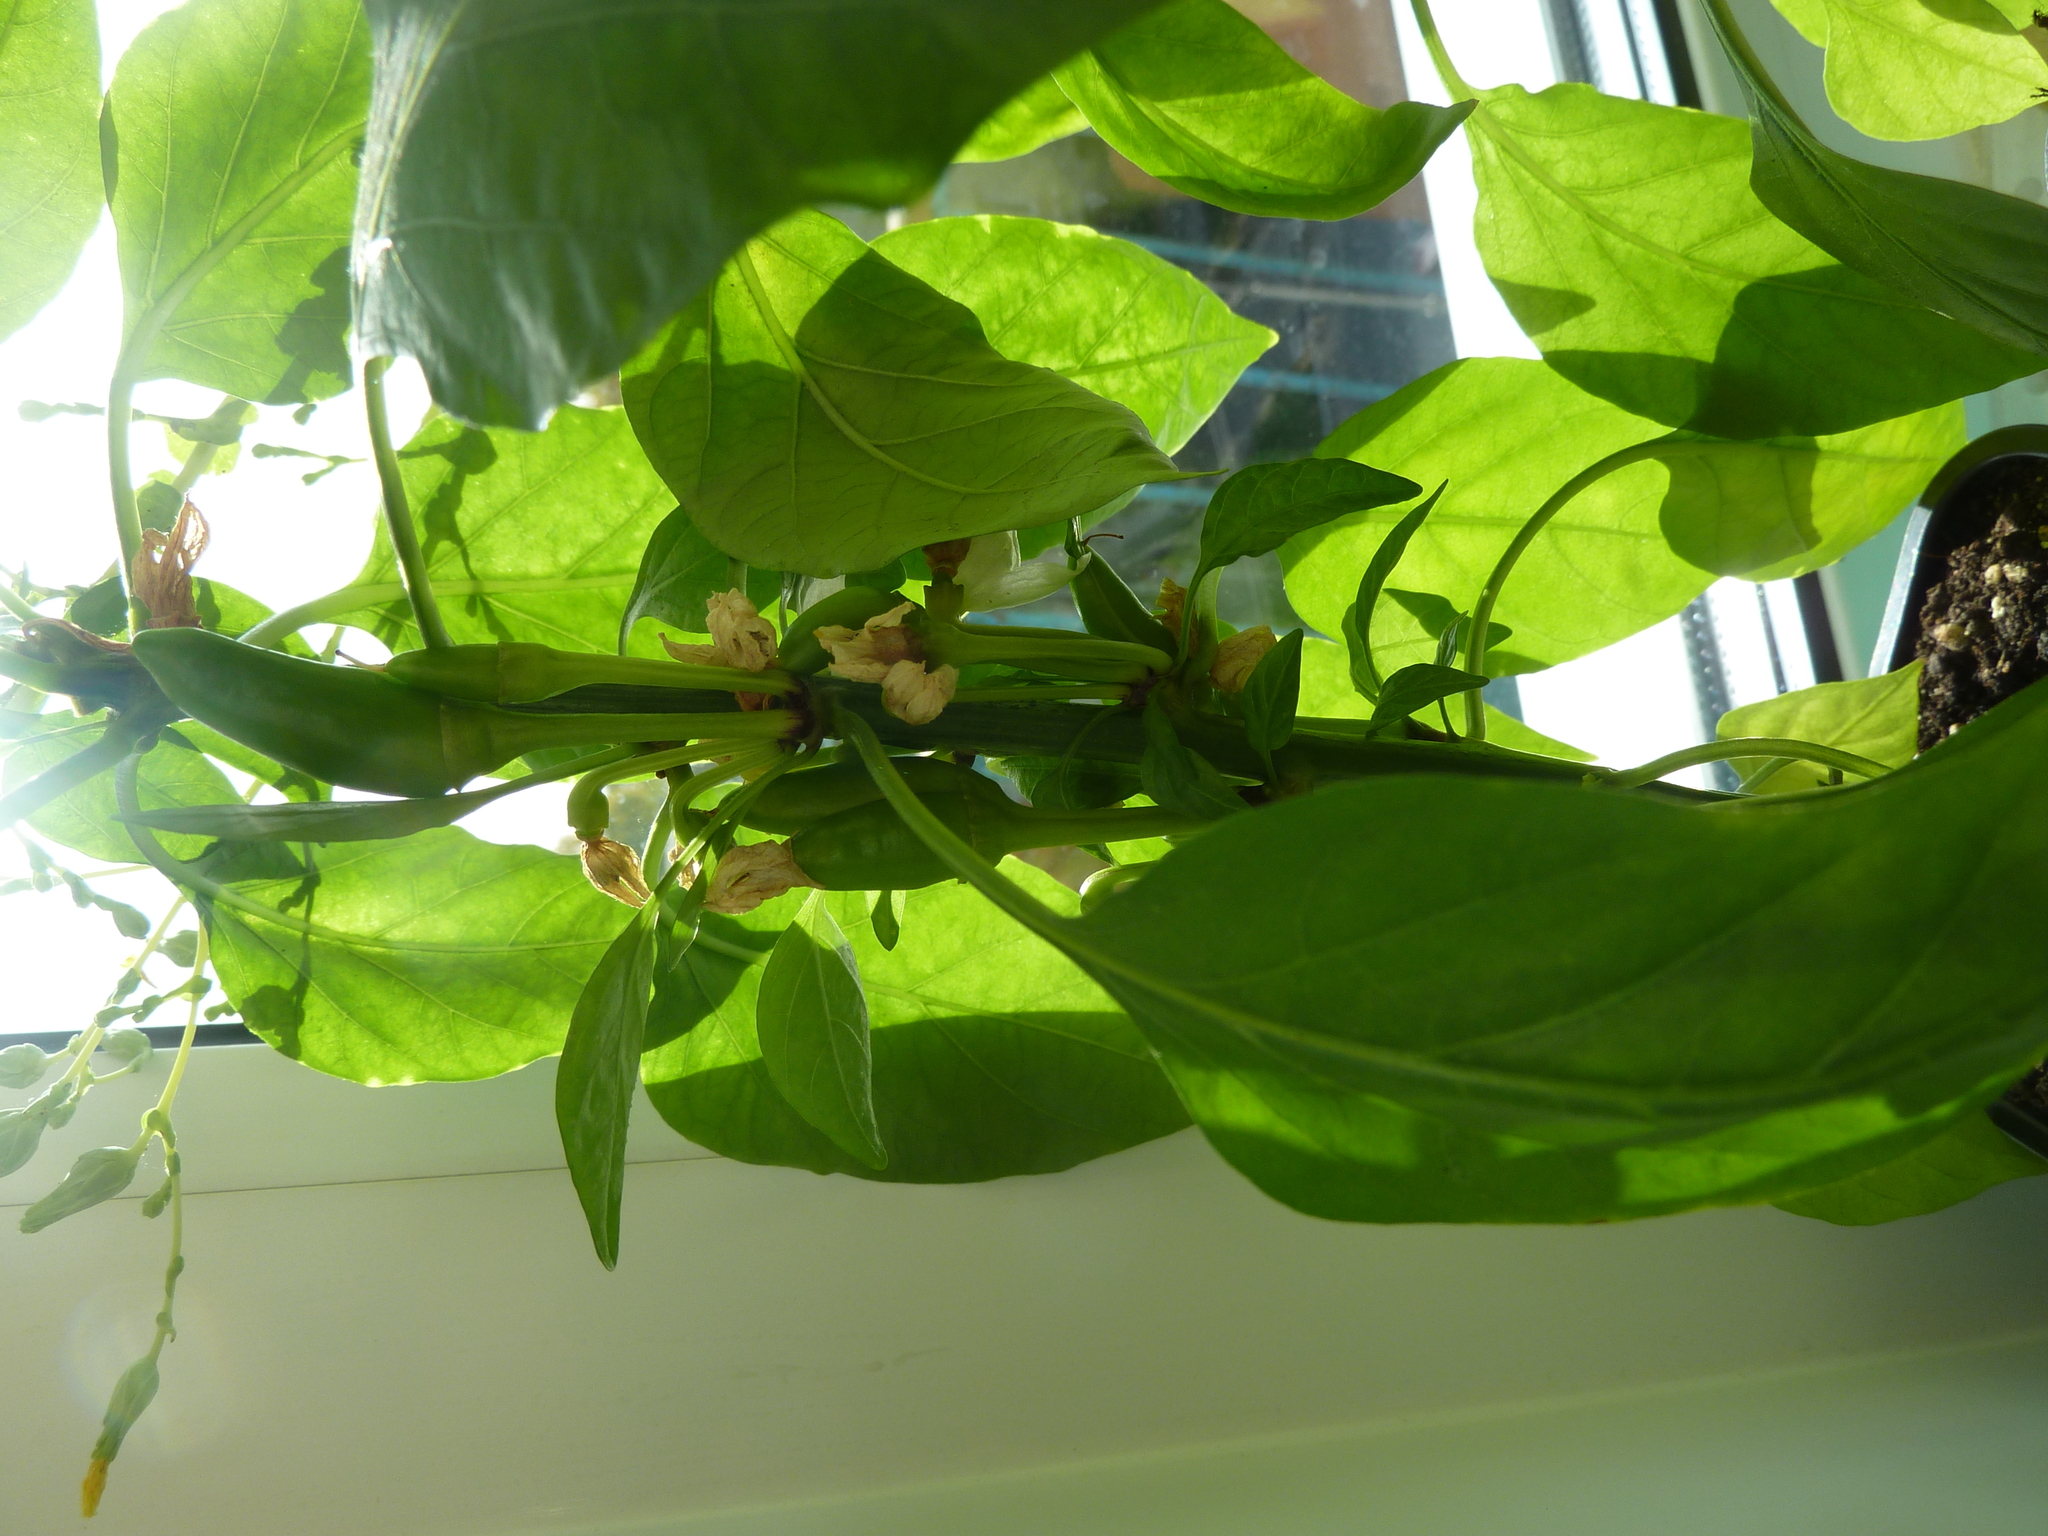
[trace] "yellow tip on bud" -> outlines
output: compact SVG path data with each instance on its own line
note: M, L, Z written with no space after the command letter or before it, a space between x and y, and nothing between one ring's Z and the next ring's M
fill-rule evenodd
M584 839L581 851L583 869L591 884L602 893L636 909L644 905L652 895L644 878L638 856L632 848L602 836Z
M81 1486L81 1512L83 1517L90 1518L95 1516L105 1490L110 1462L103 1458L95 1458L91 1463Z
M1276 637L1268 626L1261 625L1224 638L1218 645L1210 670L1210 680L1221 692L1240 693L1260 661L1277 645Z

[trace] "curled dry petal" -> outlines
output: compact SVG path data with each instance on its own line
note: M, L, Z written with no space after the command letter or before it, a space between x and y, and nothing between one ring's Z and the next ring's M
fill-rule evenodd
M638 856L632 848L604 837L594 837L583 840L581 853L584 872L594 887L604 894L635 908L643 906L652 896L644 878Z
M905 660L892 666L883 680L883 700L888 712L909 725L928 724L940 715L955 693L959 675L957 668L946 664L928 671L923 663Z
M796 864L788 842L768 841L733 847L720 859L703 910L728 915L742 915L793 888L822 888Z
M1276 637L1268 626L1261 625L1234 634L1219 642L1210 670L1210 680L1219 690L1229 693L1240 692L1263 657L1275 647Z
M708 627L722 664L741 670L762 671L772 666L776 656L776 637L773 629L742 591L733 589L709 598L707 617Z
M660 635L661 643L670 658L679 662L697 665L726 665L725 661L718 648L714 645L683 643L671 640L665 635Z
M835 675L855 681L882 682L893 666L905 661L922 661L923 651L921 639L902 625L902 618L916 606L907 601L868 620L859 631L837 625L823 626L813 632L816 639L833 657L830 669Z
M210 541L206 522L192 502L186 499L169 533L154 529L145 530L131 570L131 587L136 597L150 613L152 628L203 627L196 609L191 571Z
M1166 627L1176 635L1180 635L1183 627L1187 589L1170 578L1162 578L1158 601L1159 616Z

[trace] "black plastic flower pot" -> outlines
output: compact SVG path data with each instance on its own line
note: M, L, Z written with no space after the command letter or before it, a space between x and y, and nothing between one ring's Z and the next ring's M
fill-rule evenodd
M1889 670L1922 661L1919 745L1923 751L2003 699L2048 675L2048 425L2019 425L1985 434L1955 454L1934 477L1912 512L1876 653ZM1986 1110L1993 1122L2028 1149L2048 1158L2048 1069L2036 1069Z

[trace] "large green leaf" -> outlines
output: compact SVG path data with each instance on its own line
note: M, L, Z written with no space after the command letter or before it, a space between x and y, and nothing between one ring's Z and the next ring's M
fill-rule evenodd
M814 890L776 942L760 979L755 1022L763 1066L779 1094L805 1121L829 1137L840 1149L874 1169L887 1166L887 1150L876 1127L872 1087L872 1060L868 1011L853 951L830 913L827 894Z
M1317 452L1354 458L1427 485L1450 482L1435 510L1404 551L1391 585L1446 598L1455 611L1467 611L1516 532L1555 489L1613 453L1662 438L1664 460L1630 465L1592 483L1551 520L1519 561L1494 613L1513 637L1488 657L1493 675L1536 669L1589 653L1676 614L1719 573L1776 577L1827 564L1892 521L1964 439L1960 411L1951 406L1827 439L1748 443L1664 434L1655 422L1619 409L1531 359L1472 359L1448 365L1344 423ZM1368 562L1410 508L1397 505L1326 523L1283 548L1289 595L1301 617L1327 634L1338 635ZM1419 618L1397 603L1381 602L1372 620L1373 653L1381 675L1435 658L1435 638ZM1540 429L1504 433L1503 420L1540 422Z
M556 1112L565 1158L599 1257L606 1269L617 1268L627 1135L649 1007L656 942L652 923L644 918L630 923L606 950L576 1001L556 1077Z
M98 171L99 44L94 0L17 0L0 31L0 340L12 334L36 314L63 285L96 224L104 195Z
M584 982L631 913L592 890L577 860L532 847L489 844L449 827L399 841L340 845L302 861L278 845L227 845L190 871L211 932L213 961L225 990L251 1028L288 1056L329 1074L371 1084L485 1078L559 1051Z
M563 407L541 434L468 428L445 416L431 421L399 452L412 513L445 619L455 642L531 641L569 650L609 651L619 640L619 615L635 582L644 549L672 500L641 452L623 411ZM409 609L397 592L398 572L387 532L380 525L372 551L354 585L385 588L393 595L375 606L332 615L370 629L396 649L420 645Z
M2037 104L2048 85L2048 61L1984 0L1774 0L1808 41L1827 50L1824 77L1830 105L1851 125L1871 137L1888 140L1917 140L1943 137L2006 120Z
M1156 0L648 0L633 5L540 0L474 6L461 0L370 0L378 80L359 219L362 332L368 349L419 357L439 402L472 421L533 427L584 383L615 370L711 280L741 243L800 206L841 201L879 208L916 202L984 119L1065 58L1144 10Z
M2038 279L2048 256L2048 210L2038 204L1963 183L1868 165L1820 145L1769 80L1742 39L1723 30L1723 42L1750 99L1755 162L1750 181L1760 202L1783 222L1850 267L1910 300L1939 310L2000 341L2038 354L2048 352L2048 293ZM1718 28L1725 24L1709 5L1708 14Z
M1772 218L1749 187L1749 137L1736 120L1608 96L1567 83L1533 95L1513 85L1482 92L1468 132L1481 199L1474 230L1488 271L1515 317L1552 365L1592 392L1661 422L1735 438L1837 433L1939 404L2031 372L2039 360L2003 346L1829 259L1803 236Z
M1903 766L1916 754L1921 666L1917 661L1894 672L1867 679L1821 684L1734 709L1723 715L1715 730L1718 738L1769 736L1811 742L1851 752L1891 767ZM1827 769L1793 762L1752 788L1758 793L1777 794L1816 788L1829 782ZM1762 760L1736 759L1737 770L1747 775L1763 767Z
M1843 792L1694 806L1549 783L1405 777L1333 788L1226 821L1172 852L1151 874L1054 936L1121 1000L1167 1060L1391 1100L1469 1131L1563 1146L1650 1146L1692 1140L1832 1105L1863 1105L1893 1127L1989 1096L2035 1060L2048 1040L2048 982L2028 938L2048 867L2048 799L2037 766L2048 745L2048 686L2021 694L1894 775Z
M1049 74L1032 83L984 120L955 157L959 163L983 163L1013 158L1087 128L1087 120Z
M112 777L102 773L26 817L27 824L44 837L87 856L117 865L136 862L137 849L119 819ZM236 798L234 789L215 766L173 731L159 735L158 745L139 761L137 777L140 803L145 810L212 804ZM11 791L46 769L99 740L101 728L94 726L54 739L30 739L15 747L6 758L0 790ZM207 845L204 837L167 837L164 844L177 856L189 858Z
M1234 314L1200 279L1136 245L1083 227L1029 218L981 215L913 222L878 238L872 249L975 314L990 344L1005 357L1051 370L1135 412L1162 452L1177 453L1216 409L1242 372L1278 339L1272 330Z
M1249 465L1226 478L1210 499L1203 516L1195 581L1240 559L1271 552L1294 537L1342 518L1396 503L1407 504L1420 495L1422 487L1411 480L1342 456L1320 456L1307 459Z
M807 212L745 245L714 286L625 377L625 403L648 455L711 543L750 563L822 577L876 568L908 550L933 542L1043 524L1087 512L1144 483L1182 478L1131 412L1042 368L1011 361L990 347L974 314L877 254L837 220Z
M950 883L908 893L900 943L892 953L874 938L865 892L834 893L826 899L854 949L870 1011L876 1121L890 1155L886 1169L869 1169L801 1119L775 1091L762 1065L752 1012L766 953L801 898L785 897L738 921L711 918L680 969L659 976L650 1039L663 1042L646 1057L642 1072L656 1108L683 1136L730 1157L893 1181L960 1182L1059 1170L1184 1127L1187 1118L1130 1023L1082 973L970 891ZM1037 871L1011 860L1004 868L1039 896L1069 913L1078 907L1073 895Z
M344 335L349 322L348 249L357 178L353 154L362 139L371 81L366 27L356 0L193 0L152 22L119 62L101 128L127 307L123 366L134 379L173 376L267 404L317 399L348 387L351 371Z
M2009 1180L2048 1173L2048 1162L2014 1142L1980 1113L1960 1117L1952 1127L1900 1158L1869 1168L1847 1179L1776 1201L1781 1210L1841 1225L1872 1225L1944 1209Z
M1061 66L1054 78L1103 139L1139 166L1184 193L1242 213L1281 218L1343 219L1375 206L1413 178L1470 109L1404 102L1384 111L1364 105L1317 78L1225 0L1173 0Z

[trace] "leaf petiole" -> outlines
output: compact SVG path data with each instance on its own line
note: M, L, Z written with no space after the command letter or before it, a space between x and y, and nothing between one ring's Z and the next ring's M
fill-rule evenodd
M1873 780L1894 771L1886 765L1840 749L1789 738L1751 737L1719 740L1676 751L1633 769L1587 773L1586 781L1613 788L1631 788L1647 784L1686 767L1739 758L1767 757L1809 762Z

